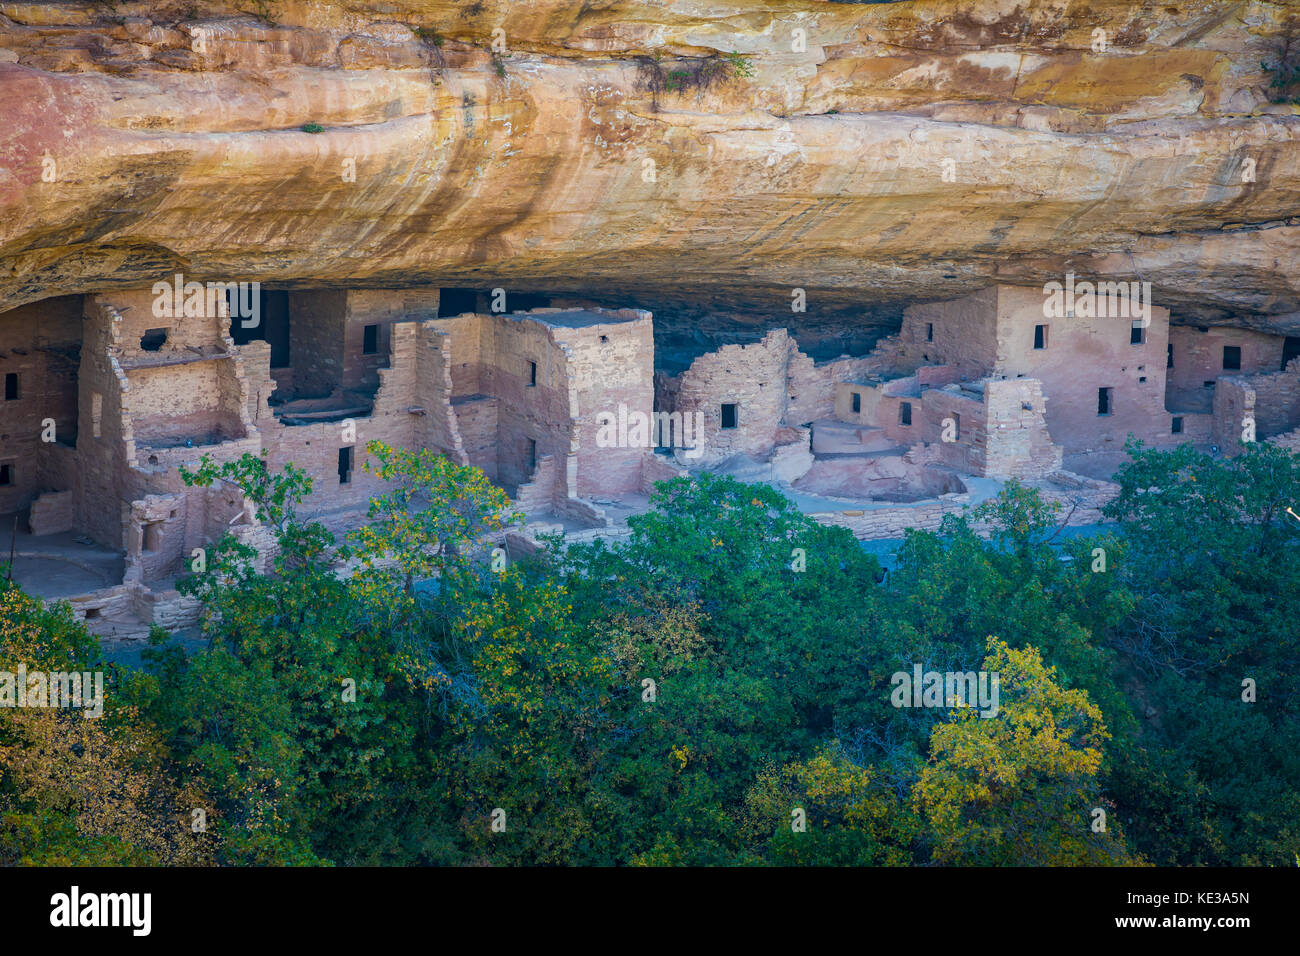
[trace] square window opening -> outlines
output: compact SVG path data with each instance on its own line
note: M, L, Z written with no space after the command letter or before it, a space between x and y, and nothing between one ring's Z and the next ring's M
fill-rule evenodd
M1237 346L1223 346L1223 352L1222 367L1226 370L1241 370L1241 348Z
M1144 344L1146 337L1146 330L1140 323L1141 320L1135 321L1131 329L1130 339L1130 343L1134 345L1139 345Z
M720 416L722 429L734 429L738 427L738 405L734 403L725 403L721 405L721 411Z

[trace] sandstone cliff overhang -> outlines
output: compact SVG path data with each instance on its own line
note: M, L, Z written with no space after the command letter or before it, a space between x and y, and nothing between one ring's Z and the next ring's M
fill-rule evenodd
M1289 3L1014 0L857 4L796 0L632 0L596 5L559 0L266 3L0 3L0 310L54 295L143 286L173 272L302 287L379 287L423 283L585 293L652 308L666 302L788 313L791 289L805 289L812 309L959 296L997 281L1037 285L1070 270L1151 281L1157 300L1183 318L1300 331L1300 118L1294 105L1273 103L1265 64L1298 29ZM642 79L643 57L683 65L735 51L753 74L705 89L651 96Z

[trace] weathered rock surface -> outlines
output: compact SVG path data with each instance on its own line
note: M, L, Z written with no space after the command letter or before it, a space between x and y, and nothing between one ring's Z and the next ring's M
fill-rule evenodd
M196 278L242 279L301 286L469 285L578 292L623 305L785 313L794 287L807 289L810 310L861 309L864 317L900 300L954 297L998 280L1037 285L1070 269L1146 279L1177 321L1215 321L1300 333L1300 108L1270 104L1268 62L1294 26L1294 5L1253 0L999 0L857 4L804 0L547 0L283 2L220 3L0 3L0 310L53 295L147 285L178 269ZM644 56L662 54L664 70L687 69L693 58L735 52L748 58L753 74L687 93L646 91ZM492 56L493 29L502 28L508 56ZM274 23L244 12L261 5Z

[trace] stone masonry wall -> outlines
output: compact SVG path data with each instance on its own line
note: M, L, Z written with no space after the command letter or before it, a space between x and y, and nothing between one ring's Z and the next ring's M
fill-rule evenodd
M1167 369L1166 408L1208 412L1212 408L1213 388L1204 386L1206 381L1212 382L1222 375L1231 375L1278 372L1280 368L1284 337L1237 328L1172 326L1169 331L1169 344L1172 348L1173 367ZM1240 349L1240 369L1224 368L1224 346L1234 346Z
M770 331L761 342L750 345L728 345L696 359L678 378L672 410L685 413L703 412L705 449L695 463L703 465L718 462L737 454L764 456L774 449L776 432L785 422L788 389L787 372L794 346L786 330ZM722 429L721 408L724 403L737 405L736 428Z
M988 288L955 300L913 305L905 309L899 339L902 354L914 365L944 364L954 366L965 379L976 379L992 373L997 361L997 344L998 288Z
M902 505L872 509L814 513L809 516L823 524L846 528L861 540L901 538L908 529L937 532L945 515L963 513L970 505L969 495L946 495L939 499L912 505ZM1099 523L1106 520L1100 509L1118 494L1118 486L1108 482L1099 482L1083 479L1078 489L1064 489L1035 485L1044 501L1059 504L1058 521L1067 521L1069 527Z
M1219 378L1215 391L1213 410L1213 438L1225 454L1238 454L1247 419L1253 420L1256 440L1268 438L1290 431L1300 423L1300 359L1292 361L1285 372L1244 376L1227 376Z
M81 296L66 296L18 308L0 315L0 389L10 375L16 376L17 398L6 399L0 390L0 465L8 465L8 484L0 484L0 513L17 510L29 504L41 491L63 490L71 486L72 475L52 473L52 467L62 459L51 460L53 451L42 438L46 419L54 419L56 441L71 445L77 437L76 390L77 351L81 340ZM53 477L57 487L48 484Z
M314 290L289 293L290 351L289 361L292 369L292 393L295 398L314 398L327 396L334 388L343 386L346 342L348 292L341 290Z
M653 368L654 362L653 328L650 313L637 310L624 310L609 314L610 321L572 325L556 324L551 333L567 354L569 382L569 404L573 418L576 444L573 464L576 469L576 487L566 497L604 496L639 490L642 484L641 465L651 450L643 448L598 447L602 414L617 419L620 405L649 414L654 410ZM537 310L538 321L547 321L545 311Z
M1045 420L1045 404L1041 384L1036 380L987 381L985 388L986 419L985 424L985 461L983 474L996 477L1039 478L1060 470L1063 456L1061 448L1052 442Z
M1047 399L1046 420L1053 440L1071 454L1083 452L1121 451L1130 432L1149 443L1167 443L1176 439L1171 433L1171 417L1164 409L1168 310L1153 305L1142 344L1130 343L1133 320L1120 315L1109 317L1044 318L1041 289L1000 286L998 292L997 375L1010 379L1019 377L1039 379ZM1111 388L1111 412L1099 415L1099 388ZM1046 349L1034 349L1035 325L1047 325Z

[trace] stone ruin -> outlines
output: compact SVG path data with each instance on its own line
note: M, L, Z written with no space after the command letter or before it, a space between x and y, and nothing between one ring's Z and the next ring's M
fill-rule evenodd
M908 306L899 329L865 354L814 362L785 328L699 355L676 374L656 367L654 319L647 310L599 308L581 300L522 299L527 311L492 312L483 293L453 289L258 291L257 321L248 323L223 297L159 308L158 288L51 298L0 314L0 527L13 532L17 581L40 595L67 599L93 630L108 638L140 637L152 623L175 629L195 623L197 607L173 588L195 549L207 547L228 530L262 548L268 538L240 494L227 486L187 487L177 467L265 452L272 469L291 462L312 476L314 487L301 512L338 532L357 526L383 485L363 468L369 440L438 453L482 469L529 519L507 547L528 550L539 532L559 531L572 539L627 534L626 517L644 510L655 481L703 470L775 485L818 521L850 528L860 539L898 537L906 528L932 528L1016 477L1065 505L1069 524L1094 523L1115 489L1109 481L1130 434L1157 448L1186 442L1232 455L1251 437L1300 448L1300 339L1242 329L1170 326L1168 309L1153 306L1135 320L1136 305L1111 298L1109 314L1046 317L1040 289L999 285L953 300Z

